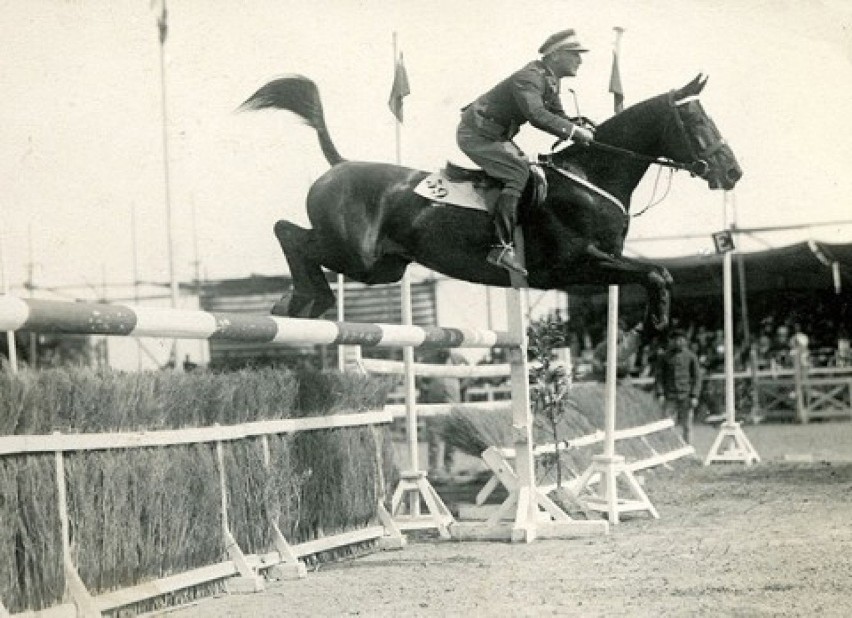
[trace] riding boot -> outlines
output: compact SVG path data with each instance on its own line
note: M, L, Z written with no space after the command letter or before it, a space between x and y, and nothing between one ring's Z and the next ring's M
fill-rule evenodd
M523 276L527 276L527 271L517 259L514 246L514 231L517 221L517 208L520 197L512 193L501 192L496 205L494 218L495 228L499 244L493 247L487 256L487 261L492 264L517 273Z

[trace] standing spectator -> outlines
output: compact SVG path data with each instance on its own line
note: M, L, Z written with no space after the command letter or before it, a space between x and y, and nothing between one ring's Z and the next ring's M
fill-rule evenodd
M678 328L671 331L669 347L659 360L655 376L655 391L667 414L674 418L677 424L682 427L685 443L691 443L693 419L701 387L701 370L697 357L688 349L686 333Z

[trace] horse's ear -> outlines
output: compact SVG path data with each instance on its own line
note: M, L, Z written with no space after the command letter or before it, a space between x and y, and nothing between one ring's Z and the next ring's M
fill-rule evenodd
M699 73L696 77L678 91L678 99L690 96L697 96L703 89L706 84L708 78L701 73Z

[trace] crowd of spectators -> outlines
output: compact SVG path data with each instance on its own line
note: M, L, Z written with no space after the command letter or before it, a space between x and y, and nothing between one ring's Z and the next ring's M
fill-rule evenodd
M852 329L846 309L848 299L830 296L802 298L794 295L774 295L751 299L748 337L744 336L741 315L734 316L734 360L735 372L749 369L753 360L759 370L785 370L794 367L793 350L797 345L807 352L801 357L812 367L852 367L849 340ZM689 349L697 356L705 374L715 374L724 372L725 354L725 333L718 313L705 306L694 306L681 312L673 311L672 326L685 331ZM578 378L597 379L605 356L606 324L595 312L588 312L564 323ZM630 358L619 360L619 376L625 375L624 362L628 363L627 373L633 377L652 377L657 360L666 346L666 339L645 337L637 350L631 351ZM627 315L620 325L621 329L629 329L638 319L631 321Z

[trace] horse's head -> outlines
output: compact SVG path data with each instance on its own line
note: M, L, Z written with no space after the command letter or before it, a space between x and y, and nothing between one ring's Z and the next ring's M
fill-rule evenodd
M727 144L713 121L704 110L698 98L708 79L699 75L685 86L667 94L667 101L672 113L672 122L668 123L662 139L663 155L676 161L686 162L692 172L707 181L711 189L732 190L742 175L742 171L731 149Z

